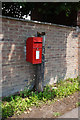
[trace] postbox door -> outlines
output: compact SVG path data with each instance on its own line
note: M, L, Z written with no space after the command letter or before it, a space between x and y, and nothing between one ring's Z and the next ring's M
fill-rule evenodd
M37 48L39 49L35 48L33 50L33 63L35 64L42 63L42 48Z

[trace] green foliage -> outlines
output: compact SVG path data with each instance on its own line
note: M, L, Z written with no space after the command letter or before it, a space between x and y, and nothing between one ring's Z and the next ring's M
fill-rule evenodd
M5 106L3 103L2 108L2 117L4 117L4 118L12 116L14 112L14 108L13 107L10 103L6 102Z
M25 90L20 92L20 94L11 96L10 97L6 97L1 101L3 101L2 104L2 116L3 118L7 118L15 114L19 114L18 115L20 114L31 107L32 106L34 106L39 107L41 103L45 103L47 102L49 103L54 102L57 98L61 98L66 97L70 95L76 91L79 91L80 89L79 85L80 85L78 78L73 79L71 78L68 79L64 81L61 80L58 84L57 83L55 87L58 89L54 89L54 85L53 87L48 85L48 86L45 87L43 92L39 92L39 94L36 90L35 92L30 90L26 90L25 88ZM54 115L58 115L57 113Z
M41 12L42 14L51 15L54 13L54 14L59 15L59 12L60 14L63 10L65 12L66 16L70 16L68 15L72 12L70 11L76 10L77 12L79 8L80 10L80 2L49 2L51 3L45 2L39 2L41 3L33 2L11 2L13 3L9 2L3 2L2 5L2 11L3 15L9 16L11 17L15 17L22 18L23 14L24 15L28 16L26 15L29 14L29 11L33 11L36 7L38 9L36 10L40 13Z
M55 112L54 111L53 116L57 117L61 115L59 112Z
M80 102L77 102L76 105L77 107L80 106Z
M32 91L28 89L28 90L25 89L24 91L20 91L20 96L24 98L25 97L30 96L31 92Z
M69 78L68 80L64 81L60 81L59 86L58 84L58 89L55 89L56 95L58 97L62 97L60 98L65 97L66 97L71 94L75 92L76 91L80 90L79 85L79 81L76 79Z
M26 18L29 14L30 15L32 20L40 21L43 22L47 22L51 23L60 24L72 26L76 26L77 24L77 12L80 8L80 2L15 2L16 1L14 0L14 2L6 2L2 2L2 14L3 16L7 16L17 18L19 18L26 19L22 17L25 16Z

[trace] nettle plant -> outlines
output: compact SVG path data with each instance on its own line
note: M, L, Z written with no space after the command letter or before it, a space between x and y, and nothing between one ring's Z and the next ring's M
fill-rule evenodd
M78 77L74 79L70 78L64 81L62 80L58 83L55 85L51 85L53 86L48 85L45 87L43 92L39 92L32 90L27 90L25 89L24 91L20 91L20 93L16 95L11 95L13 96L3 98L2 103L2 117L5 118L11 117L11 116L16 114L18 115L27 110L33 106L39 107L40 105L44 103L48 103L49 100L49 104L51 100L53 102L56 100L54 99L62 98L66 97L74 93L75 92L80 90L80 82ZM55 88L56 86L56 90Z

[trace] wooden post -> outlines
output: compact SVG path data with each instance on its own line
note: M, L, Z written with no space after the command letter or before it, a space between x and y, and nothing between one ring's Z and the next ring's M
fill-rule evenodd
M45 62L45 32L39 33L38 31L37 33L38 38L39 37L43 36L43 40L42 53L42 63L41 64L37 64L36 67L36 77L35 88L38 92L42 91L41 92L43 91L44 81L44 76Z

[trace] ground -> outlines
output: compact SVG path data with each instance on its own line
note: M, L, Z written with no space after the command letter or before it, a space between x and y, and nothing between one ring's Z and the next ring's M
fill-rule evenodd
M63 100L59 99L54 103L47 104L43 104L39 107L33 107L28 111L26 111L20 115L16 116L15 114L12 118L55 118L59 116L60 115L62 115L71 110L77 107L76 104L77 102L78 104L78 98L79 96L77 91L75 94L74 92L74 94L62 99Z
M78 108L75 108L61 116L58 117L61 118L71 118L69 119L74 118L76 119L74 120L79 120L75 118L80 118L79 111L80 113L80 107L76 107Z

